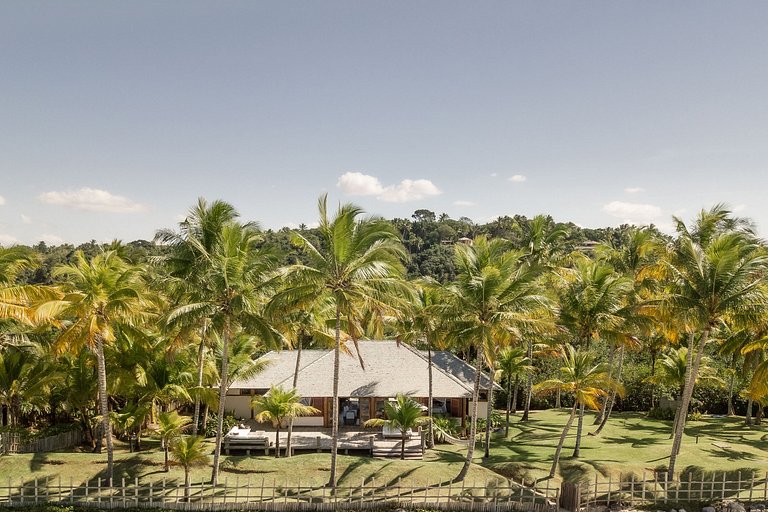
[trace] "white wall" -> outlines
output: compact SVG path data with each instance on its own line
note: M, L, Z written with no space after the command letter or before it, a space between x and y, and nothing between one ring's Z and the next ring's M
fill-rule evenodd
M225 400L225 411L234 411L234 416L238 419L242 418L249 419L251 418L251 396L247 395L241 396L227 396Z

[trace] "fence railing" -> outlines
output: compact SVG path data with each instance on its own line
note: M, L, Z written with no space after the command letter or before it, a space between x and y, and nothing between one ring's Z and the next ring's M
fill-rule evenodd
M0 433L0 452L5 453L37 453L63 450L77 445L83 443L83 433L78 429L51 436L37 439L25 440L18 432L8 432Z
M121 479L112 486L108 486L105 480L97 479L80 482L62 482L59 478L39 479L23 482L8 481L0 486L0 506L24 506L43 503L95 507L106 509L135 508L164 508L190 510L233 510L318 511L345 509L367 510L396 507L409 509L464 510L491 512L512 510L530 512L557 512L559 486L555 484L534 489L526 483L509 480L479 483L453 483L447 482L419 485L403 485L401 480L379 483L372 479L355 486L345 485L332 489L319 485L294 485L266 479L256 480L236 477L225 479L220 485L214 486L204 481L192 482L186 499L183 479L142 482L138 478L131 480Z
M630 506L693 502L711 502L723 500L731 500L746 503L768 503L768 473L751 471L711 472L691 472L683 473L673 480L669 480L666 472L645 472L641 475L633 475L620 479L606 478L596 475L594 480L588 483L572 484L563 484L561 503L562 507L571 511L594 508L614 504L621 504Z

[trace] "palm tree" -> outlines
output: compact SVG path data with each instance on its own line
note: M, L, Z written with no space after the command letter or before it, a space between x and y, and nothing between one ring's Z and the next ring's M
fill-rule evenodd
M21 246L4 247L0 246L0 320L10 319L28 324L31 322L29 306L32 301L42 299L45 288L37 286L17 283L17 278L22 271L34 268L39 262L39 256L28 248Z
M446 287L446 304L441 310L441 314L446 320L450 338L467 344L476 354L476 363L468 450L465 462L455 480L460 481L466 477L472 462L476 435L480 380L484 365L487 359L486 352L517 337L520 326L535 325L541 312L549 301L537 290L538 269L521 262L521 254L510 250L507 242L499 239L489 240L484 237L477 237L472 245L459 244L455 246L457 277L456 282Z
M407 440L407 433L409 429L413 429L425 423L430 422L430 418L425 416L421 405L409 396L401 394L398 394L395 401L387 401L385 404L385 411L386 419L374 418L366 421L364 426L367 427L387 426L393 429L399 429L401 433L401 460L405 460L405 447Z
M22 413L46 410L51 405L48 399L50 388L61 379L50 358L46 356L44 350L37 344L9 345L0 349L0 405L6 407L8 423L13 426L17 425Z
M239 215L233 206L223 201L216 200L209 204L204 198L199 198L196 206L191 209L187 217L179 225L179 232L168 230L160 230L155 237L156 241L172 248L170 254L161 260L166 270L173 280L171 290L178 301L184 301L194 296L201 282L204 282L211 255L221 240L221 234L224 226L235 221ZM207 317L195 318L198 323L183 327L199 330L199 340L197 358L197 381L193 419L192 435L197 435L200 412L206 349L209 341L207 334L209 323Z
M577 261L574 269L562 269L565 285L560 297L560 322L568 331L574 342L588 350L593 340L603 339L624 341L632 337L627 334L627 307L628 295L633 289L632 281L616 273L613 268L598 261L583 258ZM580 403L576 443L573 456L578 457L580 453L585 403Z
M578 410L586 406L596 410L599 406L598 398L607 396L609 390L615 390L623 396L623 389L620 384L611 378L604 363L596 364L594 356L588 352L576 349L570 344L562 346L560 357L563 365L560 369L562 379L553 379L542 382L533 387L535 391L546 391L559 390L574 394L574 404L561 434L550 471L550 478L554 477L559 461L564 442L571 427Z
M331 465L328 485L335 488L337 479L339 358L341 350L342 321L344 321L347 333L355 341L363 330L361 323L371 313L382 315L391 310L396 294L403 291L402 277L404 270L401 262L405 259L406 253L392 225L379 218L361 218L363 212L359 207L349 204L341 205L333 218L329 218L327 207L327 195L320 198L318 203L320 218L317 230L320 240L320 247L316 246L301 233L293 232L293 240L304 252L307 262L293 265L285 270L285 288L280 294L279 302L299 306L308 305L325 298L333 304L334 314L333 318L335 335L333 388Z
M509 437L510 412L516 412L516 408L520 377L526 377L533 369L526 350L520 347L507 347L500 352L497 363L497 372L499 380L503 379L506 383L507 387L507 397L505 437Z
M440 301L440 285L432 279L422 279L411 283L415 288L415 294L398 316L396 329L398 333L397 340L426 348L428 373L428 393L427 414L430 420L428 424L427 448L434 448L435 441L432 414L434 401L433 392L433 369L432 356L434 348L445 348L439 329L439 317L438 312Z
M209 458L204 449L204 436L183 436L176 439L171 448L171 459L178 465L182 466L185 472L184 491L184 496L187 501L190 497L190 469L195 466L200 466L205 465L209 462Z
M71 321L61 331L56 341L56 347L60 350L76 350L85 345L96 355L99 404L102 433L106 439L108 462L107 472L109 485L113 480L113 449L108 402L106 365L104 345L115 341L115 329L121 324L137 324L147 318L149 313L149 304L145 297L145 285L141 279L141 268L127 263L113 250L98 254L88 261L81 250L75 253L73 263L56 267L53 272L53 276L67 279L62 286L65 291L64 298L45 302L37 306L36 315L41 318L63 318Z
M671 283L663 305L685 326L689 344L688 362L679 413L674 430L673 444L668 470L669 479L674 478L675 465L680 449L685 422L704 350L712 332L719 324L726 321L733 326L756 324L764 313L767 300L765 290L760 286L768 263L765 253L749 231L720 204L706 212L702 212L691 230L681 221L676 219L679 235L665 264Z
M175 411L161 413L158 417L158 422L159 426L157 433L161 441L161 446L164 452L164 468L165 472L169 472L169 454L170 448L178 437L180 436L184 428L191 423L192 419L186 416L181 416Z
M270 421L275 429L275 457L279 458L280 444L279 439L280 429L284 422L300 416L308 416L316 414L320 412L320 410L302 403L301 398L295 388L288 390L273 386L268 393L262 396L255 397L252 401L252 405L255 411L255 420L260 423Z

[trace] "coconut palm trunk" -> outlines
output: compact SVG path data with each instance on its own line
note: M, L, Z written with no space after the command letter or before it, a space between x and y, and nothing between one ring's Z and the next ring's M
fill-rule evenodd
M553 459L553 463L550 470L549 477L552 478L555 476L556 471L559 461L561 453L565 440L574 420L578 404L576 401L571 409L569 417L563 430L561 434L557 448Z
M617 394L617 390L615 389L611 391L610 397L607 401L607 409L599 426L593 434L596 436L600 434L605 426L611 415L615 402ZM617 381L621 382L621 378L623 366L624 352L624 347L620 347L619 351L617 367Z
M580 457L580 452L581 444L583 429L583 422L585 406L582 403L579 407L579 413L577 429L576 442L572 457L576 458Z
M101 418L101 434L106 438L107 456L107 485L111 486L113 482L114 463L113 446L109 417L107 390L105 358L104 354L103 337L98 333L95 337L95 349L97 361L97 369L99 400L99 407Z
M491 367L490 376L490 387L488 393L488 397L486 417L485 442L484 453L484 458L488 458L490 455L491 427L492 428L491 422L493 409L494 372Z
M472 412L470 422L470 431L466 458L461 470L455 479L457 482L465 480L471 465L474 453L477 430L477 424L479 393L480 381L483 364L483 351L481 347L478 347L477 356L476 372L472 398Z
M401 429L401 450L400 459L403 460L405 459L405 448L407 440L407 433L406 429Z
M223 436L223 425L225 410L225 402L228 385L228 357L230 329L230 321L228 316L225 320L225 324L222 335L222 353L220 377L220 382L218 412L216 437L212 475L212 485L216 486L218 482L219 470L219 466Z
M752 426L753 422L752 418L753 406L753 399L749 397L747 404L747 406L745 416L745 425L748 426Z
M674 479L675 466L680 450L685 423L687 418L688 410L694 389L698 370L710 332L708 327L702 333L695 359L691 368L687 368L686 373L686 380L680 407L680 413L678 419L674 437L668 470L668 479ZM690 343L693 349L694 339L692 334Z
M192 431L192 435L198 435L198 429L201 405L201 395L203 383L204 369L204 354L205 348L204 333L198 348L197 361L197 393L195 400L193 420Z
M340 355L340 329L341 331L340 318L341 312L337 303L335 321L335 335L334 358L333 394L331 410L332 422L331 462L328 486L332 488L336 488L337 453L338 451L338 431L339 427L338 398Z
M507 404L506 408L505 437L506 439L509 435L510 414L512 407L512 381L508 377L507 382ZM516 376L515 385L515 395L517 391L516 384L517 386L517 378ZM516 401L516 395L515 397L515 403Z
M598 414L596 416L593 425L597 425L602 424L608 408L610 397L606 396L605 400L603 402ZM615 356L617 350L615 346L612 346L609 356L608 366L609 370L609 377L613 377Z
M512 397L511 413L515 414L517 411L518 398L519 390L519 376L516 376L515 378Z
M429 419L428 428L428 439L427 446L429 449L433 449L435 445L434 436L433 413L433 406L434 402L433 391L433 379L432 356L432 348L431 343L428 343L427 351L428 359L428 415Z
M280 456L280 423L278 422L275 427L275 458L279 458Z
M297 341L297 350L295 367L293 379L292 386L295 390L297 387L301 356L302 344L300 337ZM294 422L294 418L295 417L291 416L288 426L286 445L286 456L289 457L292 455L292 433Z
M524 410L523 414L520 421L523 422L527 422L529 419L530 407L532 394L533 380L533 372L529 371L527 376L526 387L526 396ZM529 364L532 364L533 350L533 342L528 340L528 347L527 356L530 362Z

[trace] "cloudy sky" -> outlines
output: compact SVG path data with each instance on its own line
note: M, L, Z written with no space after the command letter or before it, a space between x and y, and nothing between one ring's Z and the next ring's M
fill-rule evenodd
M4 0L0 10L0 244L150 238L158 228L173 227L199 196L228 200L245 218L273 228L314 222L318 195L327 192L333 201L354 201L375 214L405 217L420 207L485 222L500 215L545 213L586 226L652 222L667 228L673 213L685 217L716 202L726 202L743 215L753 217L765 234L768 218L763 199L768 189L768 3L760 1L600 2L543 1L425 2L201 2L197 1L129 2Z

